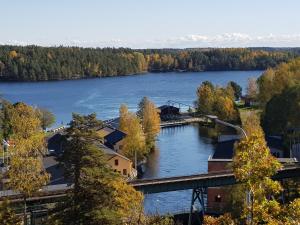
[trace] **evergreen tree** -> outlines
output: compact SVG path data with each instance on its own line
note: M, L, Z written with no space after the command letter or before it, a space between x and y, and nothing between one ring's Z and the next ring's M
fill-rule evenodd
M138 220L143 215L142 202L142 195L134 190L131 186L127 185L123 178L113 171L106 163L106 158L100 149L95 144L95 139L97 135L95 131L95 126L88 126L91 124L95 125L100 124L96 121L94 116L87 116L73 115L73 119L67 135L68 141L66 144L64 154L61 160L68 172L66 177L71 179L74 184L72 191L68 195L66 201L56 207L55 211L49 220L49 224L72 224L76 225L121 224L125 223L134 224L138 224Z

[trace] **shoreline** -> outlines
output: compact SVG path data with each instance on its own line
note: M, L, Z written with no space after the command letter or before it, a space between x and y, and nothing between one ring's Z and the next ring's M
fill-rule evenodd
M39 83L54 82L73 81L88 80L97 79L101 79L114 78L114 77L118 78L136 76L140 76L147 75L153 73L153 74L166 73L164 74L173 73L179 74L194 73L213 72L231 72L229 71L235 72L260 71L263 73L266 69L258 70L260 69L254 70L249 69L247 70L213 70L193 71L187 71L189 70L184 71L180 71L176 70L172 71L151 71L136 73L127 74L110 76L89 77L85 77L70 79L61 79L41 80L35 80L37 81L31 80L17 80L1 79L1 76L0 79L0 83L27 83Z

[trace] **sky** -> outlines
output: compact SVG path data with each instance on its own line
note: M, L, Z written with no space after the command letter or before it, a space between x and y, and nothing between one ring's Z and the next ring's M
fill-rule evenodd
M263 46L278 47L300 47L300 0L295 0L0 0L1 11L0 16L1 25L0 34L0 44L6 44L25 45L32 44L44 46L56 46L111 47L150 48L178 48L201 47L259 47Z

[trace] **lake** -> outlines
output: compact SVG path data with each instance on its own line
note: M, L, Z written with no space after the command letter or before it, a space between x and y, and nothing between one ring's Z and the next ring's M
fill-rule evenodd
M196 89L202 82L208 80L215 84L221 85L225 85L230 81L235 81L245 89L249 77L257 77L263 72L259 71L228 71L226 72L207 72L165 73L151 73L143 75L80 80L27 83L0 83L0 91L5 98L13 102L22 101L29 104L46 108L55 114L57 119L56 126L62 123L66 124L70 121L72 112L76 112L85 114L95 112L98 114L99 119L107 119L117 117L120 104L125 103L128 105L130 110L135 111L138 103L143 96L147 96L159 106L166 103L168 100L172 100L191 105L196 100ZM207 172L207 158L214 153L214 146L209 139L205 137L205 131L197 125L163 128L157 140L157 151L150 155L147 165L147 169L144 178L153 178L195 174ZM191 199L191 190L175 192L154 194L145 196L145 210L149 213L174 213L188 210Z
M20 101L33 105L47 108L55 114L57 119L56 126L62 123L67 123L70 121L72 112L87 114L95 111L100 119L107 119L118 116L119 104L126 103L130 110L136 110L138 103L142 97L147 96L158 105L164 104L169 100L178 101L187 104L192 104L196 98L196 89L202 82L208 80L215 84L224 85L229 81L235 81L243 87L246 87L248 77L256 77L260 75L262 71L227 71L225 72L204 72L166 73L151 73L142 75L102 78L80 80L37 82L32 82L0 83L0 93L7 99L13 102Z

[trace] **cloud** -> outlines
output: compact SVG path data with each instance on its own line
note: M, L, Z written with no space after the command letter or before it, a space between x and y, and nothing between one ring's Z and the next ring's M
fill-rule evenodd
M108 40L92 40L94 41L75 39L70 39L57 42L44 41L42 42L30 42L14 40L9 40L0 44L21 45L25 45L34 44L44 46L57 46L61 45L66 46L93 47L119 47L142 48L182 48L205 47L300 47L300 34L274 35L272 34L256 36L242 33L224 33L226 34L212 35L204 35L194 34L182 36L166 38L143 40L145 39L135 40L124 40L119 38Z

